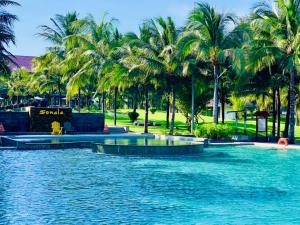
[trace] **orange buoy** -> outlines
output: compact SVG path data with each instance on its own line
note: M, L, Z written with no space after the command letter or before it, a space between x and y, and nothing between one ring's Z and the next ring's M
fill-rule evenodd
M283 145L288 146L289 145L288 140L287 138L280 138L278 142L278 145L285 144Z

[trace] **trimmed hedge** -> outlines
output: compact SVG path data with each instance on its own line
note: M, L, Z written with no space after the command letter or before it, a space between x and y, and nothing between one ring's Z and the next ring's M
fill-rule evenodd
M150 112L153 114L155 114L157 110L156 108L150 108Z
M139 116L139 113L135 112L129 112L128 115L131 121L132 122L138 121L137 120Z
M234 132L233 128L229 126L225 125L217 125L211 124L207 124L199 127L194 133L197 137L212 139L217 140L225 140L229 139L233 136Z

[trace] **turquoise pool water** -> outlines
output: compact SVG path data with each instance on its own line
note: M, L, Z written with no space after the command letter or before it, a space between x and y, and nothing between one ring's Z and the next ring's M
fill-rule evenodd
M39 151L0 151L0 224L300 224L300 151L286 151L264 150L248 146L238 147L210 148L201 156L193 157L163 158L146 158L118 157L98 155L89 150Z

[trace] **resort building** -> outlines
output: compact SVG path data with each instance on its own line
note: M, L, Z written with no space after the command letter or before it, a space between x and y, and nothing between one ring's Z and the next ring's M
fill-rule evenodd
M32 60L36 57L32 56L25 56L15 55L15 58L14 56L13 61L16 63L9 63L9 67L11 71L13 71L19 68L24 68L30 72L32 72L33 71L32 66Z

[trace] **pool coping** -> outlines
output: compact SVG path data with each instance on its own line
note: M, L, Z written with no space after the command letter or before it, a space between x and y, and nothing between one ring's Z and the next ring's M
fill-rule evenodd
M87 141L83 139L88 138L93 138L93 137L102 139L111 138L155 138L161 140L186 141L196 144L204 144L203 148L212 147L241 146L254 146L262 148L269 148L281 150L300 150L300 144L285 146L274 143L248 142L219 142L211 143L208 139L202 138L191 137L183 136L176 136L162 135L150 134L128 133L122 134L89 134L67 135L58 136L48 135L22 135L0 136L2 144L4 139L6 143L1 146L0 150L11 149L24 150L53 149L53 150L57 149L80 148L92 148L92 144L98 143L95 141ZM41 138L50 139L52 138L63 139L64 142L58 143L37 143L39 142L32 143L18 142L18 138L22 139L31 138L35 139ZM73 138L78 138L78 141L69 141Z
M115 134L113 135L109 134L105 135L93 134L71 135L53 136L55 135L22 135L4 136L0 136L1 144L2 145L0 150L10 150L14 149L19 150L48 150L67 149L92 148L92 144L98 141L85 140L71 141L69 140L75 138L82 139L86 138L90 139L95 137L96 138L104 139L109 138L144 138L148 137L153 139L155 137L152 135L138 134L129 134L125 133L123 134ZM54 138L62 140L64 142L54 143L47 143L37 142L31 143L23 141L19 141L23 138L26 139L26 138L39 139L48 139L50 140Z
M204 148L203 143L198 143L182 145L165 146L159 145L153 145L149 146L143 145L132 145L106 144L92 143L92 151L101 154L113 155L130 156L178 156L197 155L204 152L203 151Z
M261 148L265 148L283 150L300 150L300 145L298 144L290 145L286 146L282 145L278 145L277 143L270 143L252 142L229 142L227 143L209 143L209 147L218 147L235 146L255 146Z
M0 136L2 148L0 150L10 149L25 150L47 150L79 148L92 148L92 145L103 139L121 139L150 138L154 138L160 140L181 141L185 141L191 143L190 145L204 145L203 139L195 138L191 137L173 136L147 134L127 133L121 134L105 134L107 135L99 134L91 134L69 135L63 135L59 136L51 135L22 135ZM52 139L56 139L60 142L55 143L39 141L39 139L51 140ZM36 142L26 142L26 139L30 139L37 140ZM187 145L181 143L180 147L186 147ZM162 147L159 145L155 145L154 148Z

